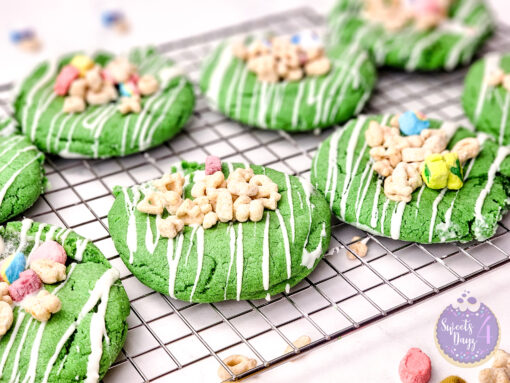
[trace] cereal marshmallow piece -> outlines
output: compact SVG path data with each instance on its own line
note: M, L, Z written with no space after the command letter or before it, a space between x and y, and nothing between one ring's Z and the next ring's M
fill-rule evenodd
M426 157L421 173L423 180L427 186L432 189L442 189L446 187L448 182L449 173L448 168L441 154L432 154Z
M19 278L21 273L25 270L26 260L24 254L20 252L9 256L1 263L0 268L0 275L3 281L8 282L6 283L11 284Z
M51 315L56 313L60 311L62 305L60 299L56 296L43 289L35 296L27 297L23 304L23 308L37 320L42 322L50 319Z
M65 265L67 259L67 255L65 249L56 241L51 240L42 243L39 247L35 249L30 257L31 264L32 263L37 260L42 259L47 259Z
M429 357L418 348L410 348L399 364L399 375L402 383L425 383L429 382L431 375L431 362Z
M48 284L53 284L57 282L60 282L66 279L66 269L65 265L56 262L49 259L38 259L30 263L30 269L34 271L39 277L43 283Z
M304 335L296 339L293 343L294 346L299 349L311 343L311 338L309 337L310 336ZM285 354L293 351L293 350L290 345L288 345L285 350L284 353Z
M399 116L398 120L400 129L403 134L407 136L415 135L419 135L424 129L428 129L430 126L430 121L426 119L424 115L418 112L408 111Z
M20 274L19 279L9 286L9 293L14 302L20 302L24 297L37 291L42 287L42 283L38 275L32 270L26 270Z
M70 87L74 80L76 80L80 75L80 71L75 67L71 65L65 65L61 70L57 77L54 87L55 93L60 96L65 96L68 92Z
M208 156L205 161L205 174L207 175L211 175L218 171L222 171L221 163L221 159L219 157L213 156Z
M510 380L504 368L485 368L480 371L479 376L479 383L510 383Z
M13 311L10 305L4 301L0 301L0 336L1 336L5 335L12 325L13 319Z
M235 375L239 375L253 368L257 365L257 361L255 359L251 359L245 356L241 355L231 355L223 360L223 361ZM230 374L222 365L218 369L218 375L222 381L231 378Z
M503 368L508 369L506 370L510 372L510 354L505 351L501 349L498 349L495 354L494 357L492 367L497 368Z
M75 55L72 59L70 63L70 65L77 69L79 72L80 77L84 77L85 76L87 71L93 68L95 64L93 60L89 57L85 55Z
M5 282L0 282L0 301L2 301L8 303L10 306L13 302L12 299L9 294L9 285Z
M141 103L140 98L138 95L134 95L130 97L122 97L119 105L118 108L121 114L134 113L140 113L141 111Z
M453 152L442 155L446 163L447 167L449 171L447 185L448 189L453 190L459 190L463 185L463 178L464 180L463 170L458 157L457 153Z
M147 74L142 76L141 76L138 82L138 87L141 94L145 96L151 95L155 93L159 88L159 86L158 82L154 76Z
M65 98L63 108L63 112L66 113L79 113L84 111L86 106L84 99L82 97L74 96L69 96Z

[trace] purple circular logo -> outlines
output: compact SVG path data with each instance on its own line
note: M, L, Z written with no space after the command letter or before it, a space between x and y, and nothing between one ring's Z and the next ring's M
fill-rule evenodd
M497 319L491 310L484 304L479 301L474 297L469 295L469 291L465 291L454 303L449 305L441 314L435 328L435 340L441 354L449 361L454 364L464 367L471 367L475 365L482 364L487 359L491 357L492 353L496 351L500 338L500 331Z

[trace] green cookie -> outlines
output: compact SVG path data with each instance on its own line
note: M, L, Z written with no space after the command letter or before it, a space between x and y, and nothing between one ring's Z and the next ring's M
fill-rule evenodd
M116 199L108 215L109 228L116 247L124 263L141 282L158 291L178 299L195 302L212 302L236 299L259 299L282 292L297 284L312 271L328 248L331 234L330 213L325 199L305 180L267 168L250 165L256 174L265 174L278 184L281 197L276 211L265 211L261 222L221 223L205 231L201 226L186 226L176 238L171 240L160 237L156 227L156 216L138 212L136 205L151 186L147 184L127 188L115 187L114 192ZM194 176L203 173L204 165L184 163L178 168L186 175L185 196L189 198ZM222 164L225 177L236 168L245 166L241 164Z
M26 210L33 205L43 191L46 183L43 166L44 156L27 138L21 135L11 135L3 136L3 134L12 132L12 123L0 124L0 223L19 214Z
M466 77L462 100L463 106L467 116L475 126L477 130L485 132L492 135L500 145L506 145L510 144L510 92L500 85L495 87L488 85L487 80L493 70L500 68L506 73L510 73L510 54L504 55L492 53L472 65Z
M4 227L0 227L0 234L6 245L4 257L11 252L21 251L29 258L32 250L44 241L53 239L63 245L68 256L66 281L43 287L58 296L63 307L46 322L39 322L19 306L14 306L14 320L10 329L0 340L0 382L61 382L86 381L99 381L106 373L110 365L114 362L124 343L127 333L126 319L129 313L129 300L120 281L118 271L113 269L97 247L69 229L65 229L25 219L21 222L10 222Z
M377 65L400 68L410 71L427 71L443 69L451 70L462 64L468 63L481 45L491 33L493 26L490 14L483 0L454 0L449 11L448 19L436 28L426 31L420 31L413 27L409 26L395 32L389 32L381 25L367 20L363 15L364 0L340 0L329 15L329 25L330 29L328 43L333 46L351 44L360 45L370 50Z
M375 84L376 74L374 66L365 51L352 47L331 49L327 55L332 62L332 69L328 74L316 77L310 76L296 82L264 83L258 80L256 75L248 70L245 62L233 56L230 42L223 42L205 63L203 67L199 86L213 108L233 119L249 125L261 128L291 131L304 131L332 126L337 123L345 121L360 112L368 99Z
M69 63L73 55L68 55L62 59L42 63L23 81L15 102L15 115L25 135L43 151L65 157L105 158L115 156L122 156L145 150L160 144L177 134L189 118L194 107L194 96L191 83L177 70L172 61L160 55L152 48L131 50L128 57L131 63L137 66L140 74L153 74L159 81L161 89L152 96L142 97L142 110L139 114L133 113L122 115L117 109L117 102L96 106L88 105L83 113L68 114L63 112L64 97L58 96L53 90L56 77L61 67ZM93 57L96 62L103 65L112 59L114 55L107 53L98 53Z
M333 211L341 220L369 232L397 239L422 243L481 240L491 237L497 229L497 223L508 208L508 199L510 189L510 147L499 146L485 135L479 133L479 141L482 141L482 150L476 158L467 162L464 167L464 186L458 191L444 189L434 190L424 186L415 190L409 203L390 201L384 194L382 181L373 170L368 147L365 140L364 132L371 120L388 122L392 116L363 116L351 121L321 144L312 164L312 184L325 195ZM448 146L449 150L459 139L475 136L472 132L452 124L431 120L431 128L443 127L455 132Z

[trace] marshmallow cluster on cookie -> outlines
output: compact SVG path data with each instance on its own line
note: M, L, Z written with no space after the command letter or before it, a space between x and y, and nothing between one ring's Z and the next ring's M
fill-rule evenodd
M413 25L419 30L427 30L436 27L448 17L448 12L452 0L364 0L364 17L368 20L382 24L388 31L396 31L401 29L408 25Z
M510 92L510 73L505 73L503 69L500 68L496 68L488 74L487 78L485 80L488 85L493 87L502 86L508 91Z
M390 200L409 202L413 191L425 183L427 187L434 189L442 189L446 187L453 190L459 190L463 185L463 176L462 165L468 160L477 156L480 150L480 144L476 138L466 138L458 141L451 151L446 150L449 139L447 132L441 129L428 129L430 123L423 114L409 111L399 116L394 116L390 122L390 126L385 126L376 121L371 121L365 133L365 137L370 150L370 155L373 162L373 168L380 176L385 178L384 185L384 193ZM406 132L412 134L403 136Z
M118 109L122 114L131 113L139 113L141 109L141 96L147 96L155 93L159 88L159 83L155 77L147 74L140 76L135 65L131 63L124 57L117 57L110 61L104 68L89 57L84 55L75 55L69 64L64 66L58 74L54 87L55 93L60 96L65 96L63 111L67 113L78 113L84 111L87 105L103 105L120 99Z
M46 321L50 319L51 315L61 310L61 303L60 299L43 288L43 284L52 284L66 280L66 265L67 256L63 247L55 241L47 241L32 251L28 263L23 253L18 252L3 259L0 264L0 336L4 335L11 327L13 319L13 305L19 305L37 321ZM0 254L5 250L3 241L0 237Z
M264 209L275 210L281 197L278 191L278 185L265 175L255 175L252 168L237 168L225 179L219 158L210 156L206 160L205 177L195 182L191 190L192 199L184 198L184 177L179 173L166 174L160 179L153 181L152 186L156 189L146 193L144 199L137 204L137 209L144 213L158 215L157 227L162 237L173 238L187 225L202 225L204 229L208 229L220 222L245 222L249 220L255 222L260 221L263 216ZM165 211L170 215L165 218L160 217Z
M263 82L274 83L281 81L298 81L307 76L318 76L326 74L331 70L331 62L325 55L324 48L318 36L315 33L309 32L286 37L274 37L266 39L255 39L247 45L241 41L234 43L232 49L234 56L246 62L248 69L256 74L259 80Z

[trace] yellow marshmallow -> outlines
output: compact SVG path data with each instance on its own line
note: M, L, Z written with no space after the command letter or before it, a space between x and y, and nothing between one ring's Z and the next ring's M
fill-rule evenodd
M442 189L446 187L448 182L449 172L446 163L443 158L442 154L432 154L426 157L421 173L423 180L427 186L432 189Z
M447 185L448 189L452 190L456 190L460 189L463 185L463 172L457 153L453 152L449 152L451 153L444 154L443 157L446 163L449 173Z
M85 55L75 55L72 59L70 63L70 64L79 70L81 78L82 77L84 77L87 71L93 68L95 64L93 60L89 57Z

